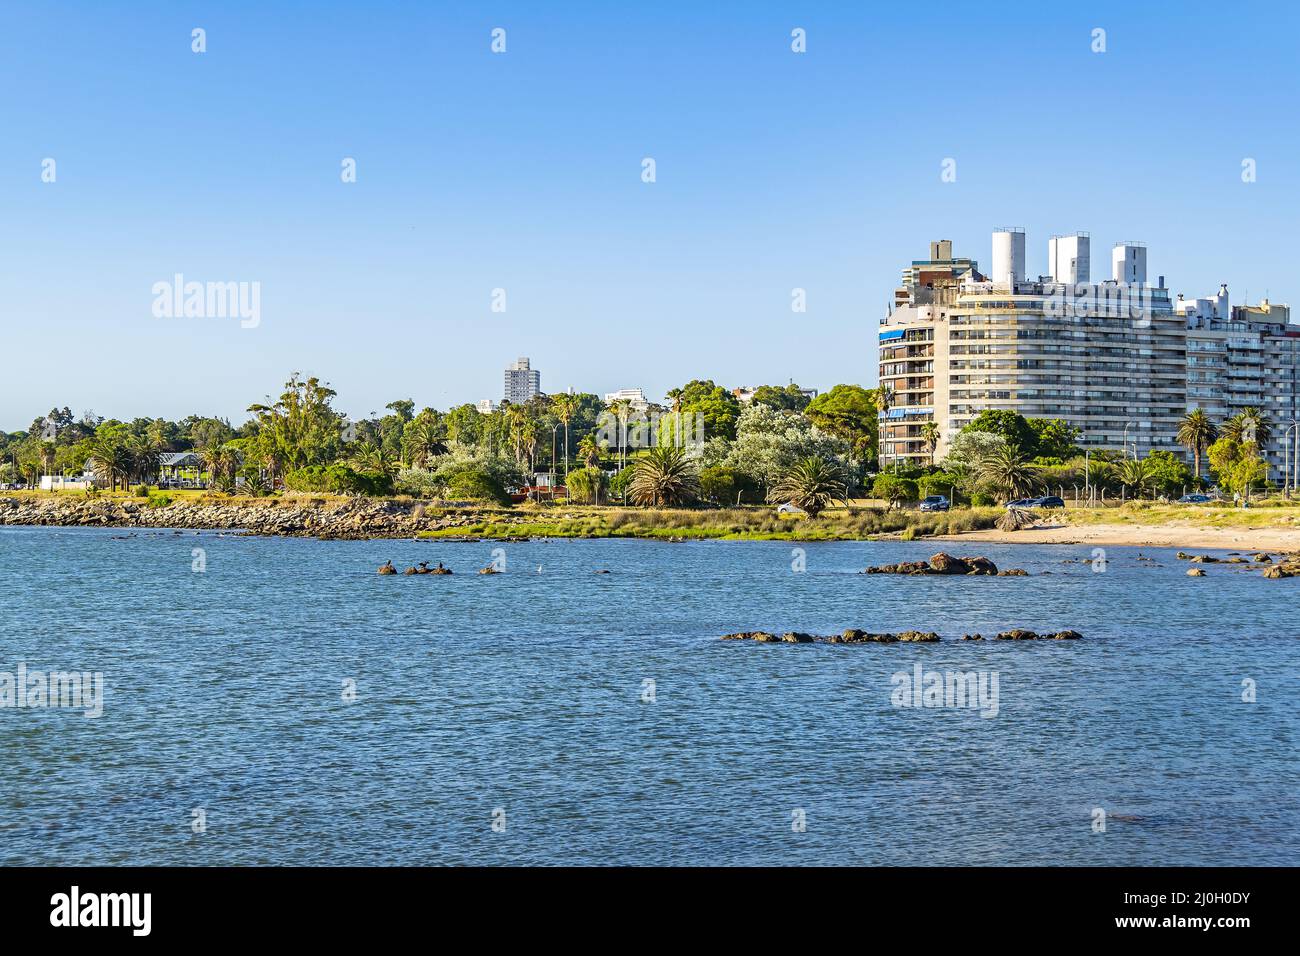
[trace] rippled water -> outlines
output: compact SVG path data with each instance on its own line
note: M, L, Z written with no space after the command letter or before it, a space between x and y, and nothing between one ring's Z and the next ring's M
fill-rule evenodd
M1091 556L1084 547L978 547L1002 566L1025 566L1031 578L909 578L855 573L867 565L928 557L934 543L807 543L807 573L793 573L790 544L762 542L538 541L505 545L506 575L476 576L497 544L250 538L90 529L0 528L0 672L27 667L104 672L104 716L92 720L71 709L0 709L0 862L7 864L497 863L762 864L1300 864L1296 701L1300 583L1215 564L1198 580L1169 551L1110 548L1106 573L1062 560ZM998 672L1000 712L890 706L891 676L920 662L928 669ZM719 634L747 628L836 632L846 627L937 630L949 640L934 646L771 646L718 641ZM953 637L1014 627L1082 630L1082 642L955 643ZM452 577L378 577L374 568L390 556L397 566L439 559L458 572ZM1128 817L1093 833L1096 807ZM1241 701L1244 678L1256 682L1257 702ZM192 571L193 548L206 551L206 572ZM193 833L194 809L204 809L207 832ZM356 680L356 701L344 701L343 681ZM494 811L504 811L505 832L493 831Z

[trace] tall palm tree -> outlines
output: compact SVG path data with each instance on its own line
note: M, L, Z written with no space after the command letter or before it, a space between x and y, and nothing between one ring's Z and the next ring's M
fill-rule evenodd
M1025 497L1038 482L1038 470L1029 464L1028 458L1007 442L992 451L978 463L977 471L980 482L988 487L997 495L1008 501Z
M626 462L624 451L624 443L627 418L631 408L631 402L626 399L618 399L607 403L607 410L614 415L618 426L616 435L618 460L620 468L624 466Z
M647 454L636 461L627 494L628 498L633 504L655 506L672 506L689 504L699 497L699 482L694 463L687 457L683 449L671 446L659 445L650 449Z
M848 492L839 465L818 456L809 456L797 462L771 490L767 496L770 503L789 503L801 509L814 518L827 508L832 501L843 499Z
M931 467L934 463L934 455L941 436L941 431L939 425L933 421L928 421L922 425L920 430L924 445L929 456Z
M1266 414L1256 407L1246 407L1224 423L1221 432L1222 436L1239 443L1254 442L1261 447L1266 446L1272 436L1273 424Z
M1178 442L1194 454L1194 475L1198 481L1201 476L1201 455L1218 438L1218 430L1210 418L1203 409L1198 407L1186 414L1180 422L1176 437Z
M552 406L556 415L563 424L564 432L564 447L566 480L569 473L569 424L579 407L579 401L576 395L566 394L553 395Z
M888 385L882 384L871 392L871 396L880 417L887 421L888 417L888 412L892 406L895 396L893 391ZM883 435L878 425L878 446L877 453L878 461L883 464L883 452L884 448ZM895 455L895 466L899 458Z

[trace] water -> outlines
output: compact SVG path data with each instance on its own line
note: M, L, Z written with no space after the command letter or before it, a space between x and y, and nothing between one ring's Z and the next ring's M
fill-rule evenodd
M1299 584L1215 564L1198 580L1169 551L1109 549L1106 573L1061 560L1090 556L1085 547L944 546L1033 571L1031 578L911 578L855 573L867 565L928 557L934 543L806 543L807 573L793 574L791 545L769 542L538 541L525 543L351 542L138 533L96 529L0 528L0 666L105 672L104 716L65 709L0 709L0 864L1295 864L1300 862L1296 695ZM998 671L999 715L960 709L898 709L890 706L891 674L925 668ZM847 627L938 630L948 640L933 646L772 646L718 641L723 632L757 628L832 633ZM1014 627L1081 630L1082 642L954 643L953 637ZM374 569L388 557L400 568L419 560L445 561L454 577L378 577ZM498 545L506 550L507 575L476 576ZM1134 818L1092 832L1097 808ZM1241 701L1243 678L1257 682L1257 702ZM206 572L192 572L193 548L205 549ZM207 832L193 833L193 810L203 809ZM655 702L642 702L643 681L654 680ZM344 701L344 680L355 680L357 700ZM795 810L804 811L806 832L792 829ZM493 831L494 811L504 811L505 832Z

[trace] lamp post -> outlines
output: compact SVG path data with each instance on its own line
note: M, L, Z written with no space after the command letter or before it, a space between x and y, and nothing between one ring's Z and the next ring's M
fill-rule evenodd
M1124 447L1124 454L1126 458L1128 454L1128 430L1131 425L1136 426L1136 422L1130 421L1125 423L1123 435ZM1133 456L1134 460L1137 460L1136 440L1134 443L1134 451Z
M1300 455L1300 422L1293 419L1290 425L1285 431L1282 444L1286 455L1285 460L1283 479L1283 486L1284 496L1289 498L1290 491L1296 487L1293 472L1293 464ZM1291 446L1287 444L1287 437L1293 430L1297 430L1297 456L1292 456Z

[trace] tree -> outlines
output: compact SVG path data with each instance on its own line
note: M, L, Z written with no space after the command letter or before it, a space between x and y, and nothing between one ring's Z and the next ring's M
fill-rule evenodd
M872 487L872 497L886 501L890 509L910 501L915 501L918 496L918 489L916 481L886 472L876 475Z
M820 429L847 442L853 455L861 462L866 462L875 457L879 426L876 403L869 391L857 385L840 384L815 398L805 410L805 416Z
M693 380L679 390L675 397L671 391L668 396L673 399L680 413L688 415L699 414L703 416L705 438L717 437L734 440L736 432L736 423L741 410L739 402L731 392L709 380Z
M655 506L677 506L689 504L699 497L699 484L695 466L680 448L660 445L653 448L635 462L633 478L628 489L628 498L633 504Z
M566 489L570 500L580 502L591 502L599 505L601 493L606 490L608 483L606 475L599 468L589 467L582 467L569 472L566 478Z
M1150 476L1148 464L1145 460L1126 459L1119 463L1116 473L1118 479L1123 487L1129 490L1135 498L1139 497L1148 484Z
M1080 453L1076 445L1080 435L1080 430L1061 419L1027 418L1026 422L1035 435L1033 455L1040 458L1068 459Z
M1273 425L1268 416L1255 407L1247 407L1224 423L1222 430L1222 435L1240 444L1255 443L1262 447L1268 444L1272 436Z
M1260 457L1258 444L1254 442L1241 442L1225 435L1210 446L1207 453L1211 468L1221 488L1248 499L1251 490L1265 482L1267 475L1267 463ZM1226 422L1224 432L1228 431Z
M822 431L805 416L797 413L775 410L768 406L753 404L744 410L737 421L736 438L732 443L715 440L707 443L702 457L706 464L727 466L745 474L755 482L770 488L782 479L796 463L811 456L829 459L839 459L849 451L847 443Z
M798 386L792 383L786 386L773 386L765 385L755 388L750 402L751 406L756 405L763 405L778 411L787 411L800 412L806 409L811 400Z
M1199 480L1201 473L1201 454L1218 439L1218 431L1213 422L1203 409L1199 407L1187 413L1181 420L1176 435L1177 442L1192 452L1194 459L1194 477Z
M847 490L840 467L833 461L817 456L809 456L797 462L781 480L769 491L768 500L772 503L789 503L801 509L814 518L827 508L831 502L842 499L846 496Z
M404 451L408 461L420 468L426 468L429 458L448 454L449 450L438 423L432 415L422 415L408 422L404 427L402 436Z
M592 468L599 468L601 457L601 450L594 435L586 435L579 441L578 452L584 463L585 467Z
M1025 497L1037 483L1037 471L1029 462L1028 457L1004 440L1004 444L994 449L978 463L976 471L979 482L996 495L1007 501Z
M1034 429L1024 417L1013 411L1002 409L986 409L978 414L963 430L963 432L987 432L999 435L1004 438L1015 452L1027 459L1037 454L1038 436Z
M280 398L271 404L254 404L247 409L255 418L256 433L255 437L260 457L269 464L273 472L282 468L299 468L314 464L326 464L335 460L342 442L342 417L330 406L337 393L314 376L303 379L295 372L287 383Z
M941 437L941 431L939 425L933 421L927 421L921 427L921 434L924 446L929 456L932 467L934 463L934 455Z
M561 394L552 397L551 401L555 414L562 424L564 429L564 455L566 480L569 473L569 425L579 408L579 400L576 395L566 394Z

